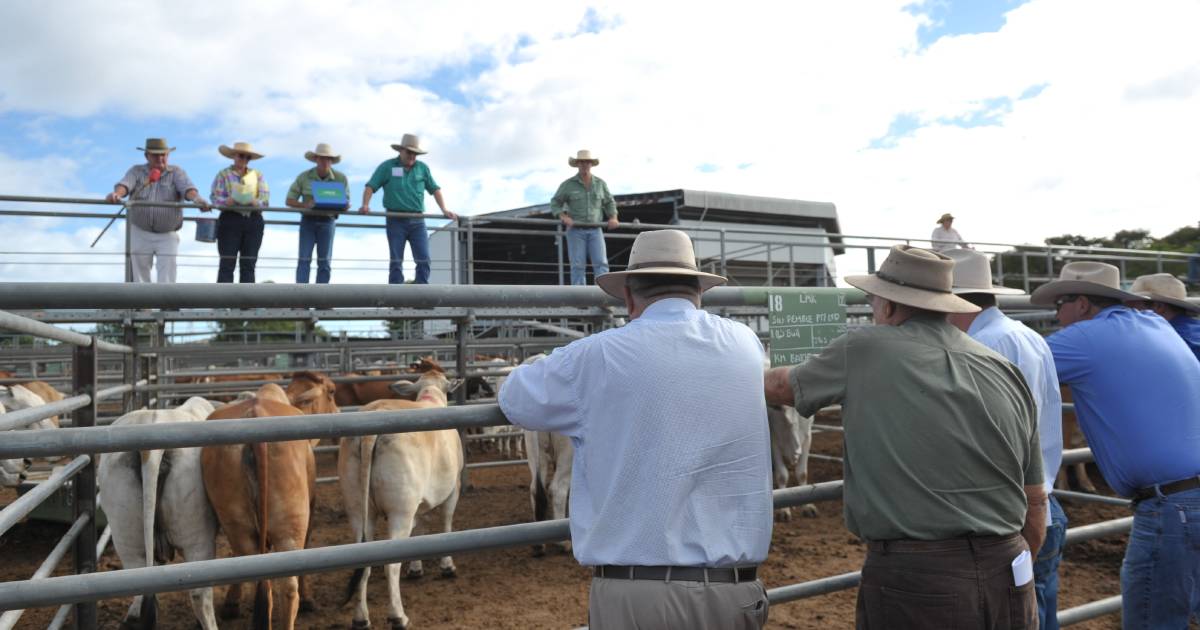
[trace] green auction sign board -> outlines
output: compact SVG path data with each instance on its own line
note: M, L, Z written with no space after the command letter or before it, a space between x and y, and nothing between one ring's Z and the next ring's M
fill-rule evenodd
M768 294L769 345L771 366L800 364L821 351L834 339L846 332L846 308L844 296L839 293L821 293L788 292Z

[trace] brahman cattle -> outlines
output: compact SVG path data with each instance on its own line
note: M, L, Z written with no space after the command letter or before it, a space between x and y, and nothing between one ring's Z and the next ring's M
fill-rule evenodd
M20 384L24 387L38 396L47 404L59 401L64 399L65 395L44 381L28 381ZM56 414L48 419L54 428L58 428L60 424L59 418Z
M375 511L381 512L387 519L389 539L406 538L412 534L419 518L438 506L442 507L442 531L451 532L453 515L460 493L460 481L464 463L462 446L457 429L342 438L339 450L338 469L345 508L356 541L364 542L374 539ZM404 381L393 384L400 394L406 396L415 390L416 400L378 400L367 405L362 411L407 410L446 407L450 384L444 373L437 369L427 371L414 383ZM353 628L364 628L370 625L367 592L370 567L356 569L349 582L346 597L347 604L357 595L358 600L353 619ZM386 565L391 608L388 619L393 630L407 629L409 620L404 611L399 588L400 562ZM440 560L442 577L453 577L456 569L450 556ZM422 569L420 560L409 563L407 577L420 577Z
M0 414L17 411L46 404L42 398L22 385L0 385ZM29 459L21 458L0 460L0 487L15 487L26 478L25 474L32 463ZM29 424L26 429L49 429L58 427L56 423L48 418Z
M794 478L795 484L800 486L808 484L807 467L812 440L811 434L813 418L801 416L794 407L767 405L767 411L771 440L771 449L774 486L777 490L789 487L789 479ZM811 503L801 506L801 512L804 516L813 517L819 515L816 506ZM791 508L776 509L777 520L788 521L792 518Z
M315 496L315 464L313 451L308 440L204 447L200 455L205 489L232 550L238 556L278 551L303 549L308 543ZM283 389L273 383L260 387L252 398L231 403L217 410L208 417L213 420L302 415L302 411L291 405ZM306 577L284 579L285 629L294 629L298 611L313 609ZM273 605L270 581L265 579L256 585L253 628L270 629ZM226 619L240 615L241 584L231 584L221 612Z
M534 520L541 521L566 518L568 514L568 504L573 462L573 447L571 439L558 433L526 431L523 436L531 476L530 491ZM541 557L544 553L544 545L537 544L532 546L533 557ZM570 541L555 543L565 552L570 552Z
M187 562L215 558L216 518L205 492L200 463L200 447L101 454L97 473L101 502L112 531L112 538L123 567L129 569L170 562L177 549ZM134 411L119 418L113 426L153 425L163 423L204 421L213 411L213 405L203 398L193 397L176 409ZM155 594L135 597L123 623L126 627L155 628L157 616ZM190 590L192 607L197 621L204 630L216 630L211 586Z
M339 407L365 405L377 400L398 399L412 400L414 394L401 394L392 388L393 381L382 380L350 383L338 383L336 387L335 402ZM380 368L348 373L344 376L377 376L407 374L421 374L431 370L444 371L432 357L424 357L409 365L407 369L393 368Z

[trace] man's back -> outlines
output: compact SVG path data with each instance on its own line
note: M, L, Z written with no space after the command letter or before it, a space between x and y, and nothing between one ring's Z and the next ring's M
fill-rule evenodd
M1159 315L1121 307L1108 307L1089 320L1076 322L1046 339L1053 351L1060 382L1071 387L1079 420L1108 485L1124 496L1131 496L1136 489L1189 477L1200 471L1200 364L1174 330Z
M555 351L546 359L512 372L498 398L503 411L526 427L569 434L576 446L570 502L573 548L583 565L636 565L725 566L755 564L766 558L772 520L769 437L763 393L762 346L749 328L695 308L685 300L669 299L654 303L625 327L600 333Z

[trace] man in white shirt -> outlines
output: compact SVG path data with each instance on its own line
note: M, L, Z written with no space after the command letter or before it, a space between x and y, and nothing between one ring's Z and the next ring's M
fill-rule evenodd
M756 569L768 553L772 524L770 443L763 389L763 346L747 326L698 309L702 292L727 280L697 270L691 239L678 229L643 232L633 244L627 271L599 275L596 283L606 292L625 301L630 323L571 343L538 362L514 369L499 392L499 406L512 423L530 430L558 432L570 437L575 449L569 509L574 557L582 564L593 568L588 621L593 630L617 628L760 628L766 622L768 602Z
M997 308L996 295L1024 295L1022 290L993 286L989 259L986 255L972 250L954 249L943 253L955 261L952 292L982 309L979 313L951 314L947 320L977 341L1005 357L1021 371L1033 396L1038 412L1038 427L1046 492L1049 498L1046 537L1034 564L1035 586L1041 630L1057 630L1057 569L1061 559L1067 521L1066 515L1052 494L1054 481L1062 461L1062 407L1061 392L1052 353L1043 337L1022 323L1009 318Z
M944 213L938 220L939 227L934 228L931 235L931 249L942 254L959 248L970 249L969 244L965 243L962 237L952 226L953 222L955 218L949 213Z

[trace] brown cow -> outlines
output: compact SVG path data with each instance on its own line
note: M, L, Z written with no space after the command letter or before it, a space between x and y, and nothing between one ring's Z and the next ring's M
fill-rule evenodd
M307 440L205 447L201 453L201 464L206 492L235 555L303 549L308 543L315 498L315 462L312 448ZM301 411L290 404L286 392L276 384L261 386L252 398L232 403L217 410L209 416L210 420L299 415ZM293 630L298 611L313 609L306 578L285 578L286 618L285 628ZM256 586L253 628L271 628L272 600L270 580L262 580ZM222 612L225 619L240 615L241 584L232 584L228 589Z
M339 407L348 406L359 406L368 404L377 400L400 399L412 400L412 396L399 394L391 386L394 381L371 381L352 383L338 383L336 387L335 402ZM394 368L376 369L347 373L346 376L378 376L394 374L423 374L430 371L444 371L433 357L423 357L418 361L411 364L408 368L403 370Z
M60 392L44 381L30 381L21 384L22 386L41 397L47 404L62 400L66 397ZM56 427L60 426L59 417L56 415L49 418L50 422Z

